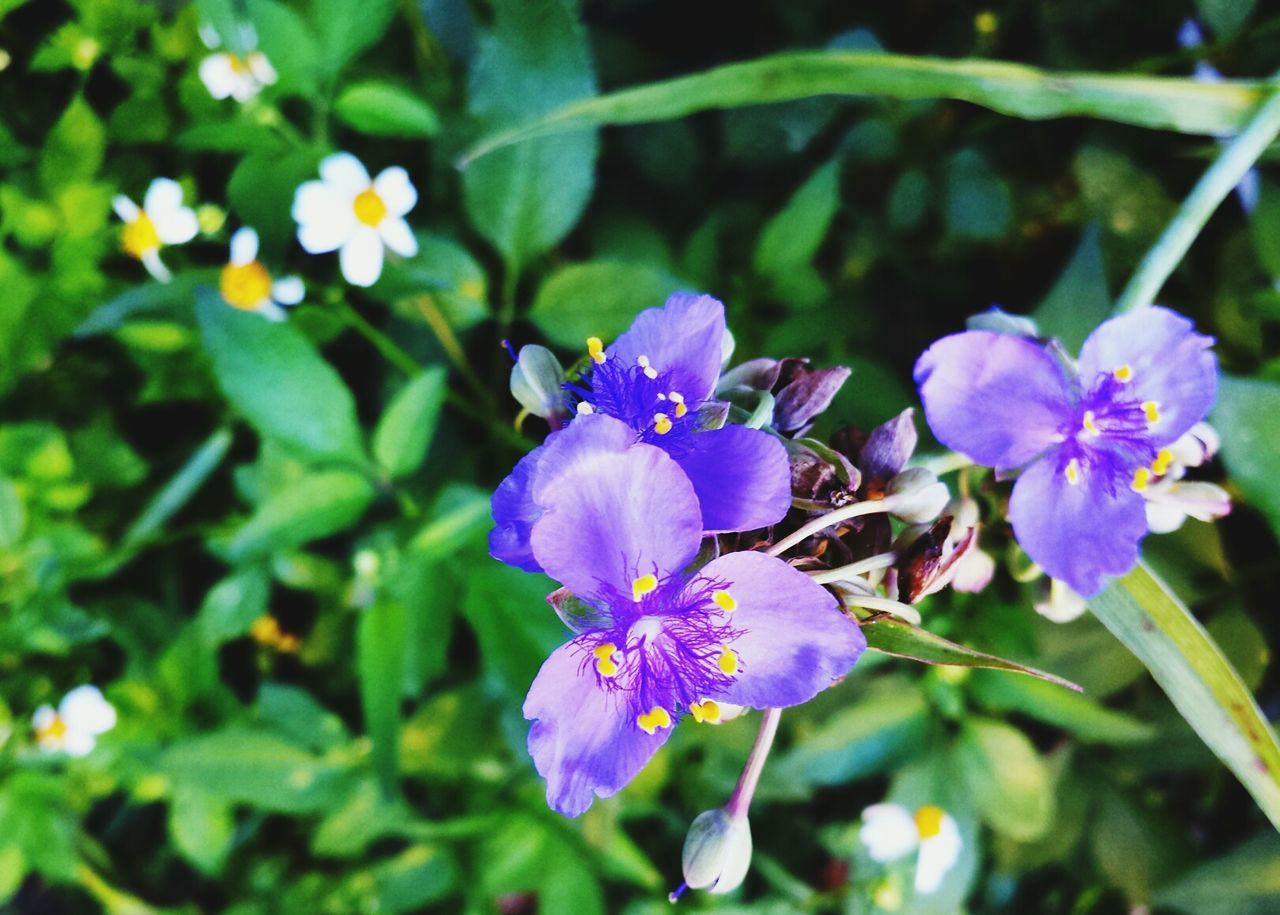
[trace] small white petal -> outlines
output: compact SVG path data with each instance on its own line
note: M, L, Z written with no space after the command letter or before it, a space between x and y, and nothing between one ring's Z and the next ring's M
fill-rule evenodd
M418 198L417 192L403 168L396 166L382 170L373 182L374 189L387 208L388 212L391 216L402 216L414 207Z
M233 234L230 243L230 262L235 265L242 266L251 263L257 259L259 247L259 237L255 230L249 227L242 227Z
M404 257L411 257L417 254L418 248L417 240L405 220L397 217L388 217L380 223L377 230L382 240L390 250Z
M161 259L157 250L150 250L143 254L141 261L144 266L153 278L162 283L167 283L171 281L172 275Z
M1167 502L1146 501L1145 506L1145 511L1149 532L1157 534L1163 534L1170 533L1179 529L1189 516L1178 505Z
M343 245L340 251L340 262L342 274L353 286L367 287L373 285L381 274L383 259L383 244L376 231L370 228L362 228L356 232L352 238Z
M255 310L260 316L269 321L276 323L283 322L286 318L286 312L276 303L268 299L258 305Z
M170 245L183 244L193 239L198 232L198 221L193 209L183 207L176 210L164 212L153 220L157 235L164 244Z
M327 253L338 249L349 242L358 231L353 218L346 221L323 222L300 225L298 232L298 240L304 250L312 254Z
M952 817L944 814L940 824L939 834L923 840L920 844L915 880L915 888L918 893L928 894L937 890L946 874L956 863L962 850L963 842L956 823Z
M129 198L123 195L115 195L112 200L112 206L115 212L120 219L127 223L131 223L136 220L141 211L137 205Z
M57 718L57 713L52 706L46 704L39 706L33 715L32 722L33 726L37 731L46 730L53 725Z
M198 34L205 46L211 49L215 49L221 45L221 38L216 29L209 23L200 23L198 27Z
M1063 624L1071 622L1082 616L1087 609L1087 601L1062 581L1051 578L1049 595L1046 600L1035 602L1034 607L1035 611L1052 622Z
M282 277L274 282L272 286L272 300L284 305L295 305L301 302L305 295L305 285L300 277L291 275L291 276Z
M875 861L883 863L901 858L916 848L919 843L919 836L914 819L910 811L898 804L881 803L870 806L863 811L863 825L859 833L860 841L867 847L869 856Z
M117 714L115 709L103 696L98 687L86 685L75 688L66 694L59 706L59 712L69 731L77 731L93 735L101 734L112 729L117 724Z
M248 101L257 96L262 87L249 73L243 73L238 76L238 80L236 85L232 92L232 97L238 102L243 103Z
M278 76L277 72L271 64L268 58L262 52L252 52L248 56L246 61L250 71L255 79L263 85L271 85L277 82Z
M240 47L247 50L251 50L257 47L257 43L258 39L256 30L251 22L241 22L238 27L239 33Z
M156 178L151 183L146 193L143 204L143 209L152 220L157 222L165 216L181 208L183 199L183 191L178 182L168 178Z
M346 152L339 152L326 157L319 165L320 174L323 181L336 189L354 196L369 187L370 179L367 170L355 156Z
M229 54L219 53L206 57L200 64L198 73L201 80L212 97L217 100L223 100L232 96L240 82L240 76L236 73Z
M77 758L87 756L94 748L96 743L94 735L68 728L63 740L61 750L68 755Z

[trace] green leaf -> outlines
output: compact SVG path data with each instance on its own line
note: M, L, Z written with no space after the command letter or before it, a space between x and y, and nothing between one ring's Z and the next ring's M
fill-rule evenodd
M529 317L554 342L579 351L588 337L595 336L608 340L625 330L640 310L661 305L667 296L681 288L680 280L663 270L643 264L618 261L597 261L563 267L551 274L538 291Z
M8 902L11 898L21 887L28 873L26 858L21 848L14 844L10 844L0 849L0 905Z
M334 469L307 474L288 486L267 496L251 517L227 543L227 552L235 562L289 549L310 541L344 531L359 519L374 499L376 491L366 477L350 471Z
M0 549L9 550L16 546L21 540L27 524L27 512L25 503L15 484L8 478L0 477Z
M415 845L406 849L394 858L377 866L372 872L376 896L371 910L389 915L411 912L416 912L450 894L459 882L459 869L453 855L446 850L432 845ZM352 879L360 880L361 874Z
M1042 680L1008 677L996 671L974 671L968 682L979 700L991 710L1020 712L1036 719L1071 731L1084 742L1095 743L1128 744L1149 741L1156 735L1156 729L1149 724L1125 714L1108 709L1083 695L1062 689Z
M762 231L754 253L753 266L756 273L769 281L779 298L800 306L816 304L825 294L825 285L812 269L812 262L827 233L840 204L839 183L841 161L837 159L822 166L801 185L781 211L771 218ZM797 277L807 277L811 282L798 282Z
M0 786L0 834L5 837L4 846L20 848L28 867L53 880L69 881L74 878L78 861L77 846L80 830L64 781L50 774L18 770Z
M1259 182L1259 192L1257 204L1254 210L1249 216L1249 224L1253 241L1260 263L1270 276L1280 276L1280 183L1262 178Z
M373 761L384 791L390 797L397 792L397 768L400 722L400 699L405 667L407 628L405 609L399 602L379 599L361 612L356 634L356 651L361 700L366 727L373 744Z
M196 288L202 284L217 283L217 271L195 269L179 273L168 283L150 282L131 288L94 309L74 331L76 337L82 338L117 330L130 318L138 314L160 314L177 316L179 309L189 309Z
M93 177L101 166L105 151L106 136L103 126L95 113L82 96L76 95L46 137L39 164L40 177L45 188L51 190L79 180Z
M628 124L667 120L710 109L725 109L820 96L883 96L901 99L949 98L971 102L1010 116L1032 119L1085 116L1156 129L1215 136L1230 134L1242 128L1264 96L1261 82L1204 83L1188 78L1157 77L1045 71L1019 64L977 59L953 60L858 51L811 51L779 54L566 104L541 117L526 117L525 123L497 132L473 148L463 160L469 162L502 147L532 138L612 124Z
M236 571L213 586L207 593L202 603L197 622L201 639L207 648L215 649L224 642L247 633L254 621L266 613L272 584L265 569L258 566L248 566Z
M1026 674L1078 692L1079 686L1055 675L959 645L925 630L889 616L882 616L859 623L869 648L891 655L928 664L995 669Z
M398 392L386 409L378 424L373 437L373 453L378 464L391 478L396 479L409 475L420 466L425 457L432 440L446 393L446 371L436 366L412 380Z
M1280 464L1280 423L1275 422L1280 413L1280 383L1222 375L1220 381L1218 401L1212 416L1212 422L1222 438L1221 455L1233 482L1240 488L1246 499L1266 514L1275 530L1280 534L1280 474L1275 473Z
M1195 618L1149 569L1141 564L1088 602L1094 614L1141 660L1180 713L1211 750L1232 770L1274 825L1280 828L1280 748L1271 727L1235 670Z
M396 8L396 0L311 0L311 17L319 38L320 60L331 79L341 72L355 56L374 44L386 31Z
M420 558L434 561L445 558L476 539L491 526L490 493L468 485L452 483L445 488L432 507L429 520L409 542L407 549Z
M166 524L170 518L182 508L221 463L232 443L232 433L226 429L218 429L205 441L179 470L151 499L138 517L126 531L121 540L122 549L127 551L146 541Z
M965 724L955 751L960 774L981 816L994 830L1018 841L1033 841L1043 835L1051 824L1053 812L1052 780L1043 760L1022 732L1002 722L972 717Z
M1216 40L1221 41L1229 41L1237 37L1249 16L1254 10L1256 0L1196 0L1196 7L1200 14L1212 29Z
M282 3L271 0L249 0L249 13L257 33L259 49L265 54L279 75L278 82L266 90L270 93L313 97L316 92L321 66L321 52L315 32L298 12Z
M219 385L232 403L258 432L313 460L329 459L362 465L366 463L353 397L340 377L305 337L289 324L267 321L259 315L231 308L213 290L201 289L197 296L197 314L206 348L211 356Z
M894 691L874 696L839 710L814 731L801 734L795 750L780 762L782 774L811 785L836 785L884 772L910 756L913 749L921 744L928 728L928 707L922 693L916 688L903 688L899 682Z
M1011 194L1007 184L994 172L986 158L976 150L966 149L955 154L946 163L946 196L945 217L948 235L964 239L987 240L998 239L1007 233L1013 217Z
M482 663L488 680L512 698L523 697L540 667L553 650L566 640L568 634L556 616L545 606L545 598L555 587L545 576L533 575L493 561L480 560L472 572L462 611L478 637Z
M401 308L420 321L425 318L416 300L420 297L428 297L455 329L467 329L488 316L487 293L487 275L481 266L462 245L446 237L419 232L417 236L419 251L414 257L387 261L379 281L369 290L371 294L388 303L401 303Z
M307 749L320 753L328 752L350 741L351 736L338 716L324 707L309 693L302 688L275 683L264 683L258 692L257 711L262 723L284 737Z
M1202 864L1157 892L1154 898L1156 904L1193 915L1270 915L1276 910L1276 900L1280 898L1280 837L1269 831L1246 842L1220 858Z
M1185 842L1173 822L1117 790L1104 784L1093 789L1098 798L1091 828L1090 844L1098 868L1111 884L1120 888L1134 907L1149 904L1155 886L1183 870L1188 858Z
M235 823L233 812L226 801L200 790L184 789L174 793L169 806L169 832L176 848L190 863L207 876L216 876L222 871L234 841Z
M402 88L389 83L369 81L348 86L341 92L334 104L334 112L339 119L358 131L373 136L407 138L431 138L439 132L439 119L434 110L426 101Z
M1089 225L1070 261L1059 276L1054 285L1031 316L1045 336L1054 337L1061 341L1069 353L1076 353L1090 332L1110 316L1111 298L1107 285L1100 241L1100 231L1096 225Z
M252 226L259 234L263 247L269 251L281 250L293 240L296 228L291 213L292 201L297 188L305 181L316 177L321 152L312 148L287 147L282 150L263 150L251 152L241 160L232 173L227 186L227 199L242 224Z
M525 263L554 246L577 222L593 189L598 137L593 131L539 140L488 158L463 173L464 205L474 227L498 249L512 273L518 273ZM594 94L596 84L584 31L566 0L496 0L493 26L482 38L470 73L469 111L490 128L544 113L563 103Z

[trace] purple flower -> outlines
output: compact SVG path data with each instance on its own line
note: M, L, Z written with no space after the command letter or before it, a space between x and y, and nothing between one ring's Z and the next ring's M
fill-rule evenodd
M532 724L527 744L538 771L546 780L548 805L568 817L582 814L596 797L613 796L641 770L685 712L699 721L718 721L722 703L758 708L791 706L808 700L851 668L866 645L858 626L840 613L832 595L781 560L756 552L729 553L692 572L687 568L699 550L704 524L692 483L673 458L660 448L634 441L634 430L620 420L602 416L580 418L548 445L544 465L554 458L570 469L554 475L536 474L531 489L542 510L530 526L530 544L537 563L592 609L575 618L575 635L549 657L534 680L522 710Z
M1173 459L1168 447L1207 414L1216 394L1217 364L1210 337L1196 333L1191 322L1168 309L1155 307L1106 321L1084 342L1078 362L1070 367L1049 348L1028 339L974 330L943 338L923 353L914 370L929 424L941 443L996 471L1023 470L1014 487L1008 512L1016 537L1028 554L1047 572L1087 598L1103 589L1102 576L1125 574L1138 560L1138 543L1148 530L1142 493Z
M744 531L773 525L786 514L791 499L789 462L783 444L768 433L733 425L715 429L704 428L704 406L708 407L719 376L725 332L723 304L708 296L678 293L662 307L642 311L630 329L606 349L596 337L587 342L592 364L587 377L567 388L576 404L574 424L593 414L616 418L629 430L630 442L657 446L673 458L693 484L706 532ZM529 543L529 528L543 510L534 495L536 477L560 478L563 468L555 464L564 457L552 447L564 431L557 431L539 448L524 457L494 493L492 507L496 526L489 537L492 556L530 571L541 570Z

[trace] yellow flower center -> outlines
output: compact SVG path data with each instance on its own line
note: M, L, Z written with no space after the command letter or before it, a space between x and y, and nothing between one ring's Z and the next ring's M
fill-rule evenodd
M50 721L43 727L37 729L36 734L37 741L41 744L46 745L52 744L61 745L65 738L67 731L66 723L61 716L55 713Z
M223 268L220 278L220 292L229 305L242 310L254 310L270 298L272 284L270 274L260 262L255 260L243 265L228 264Z
M233 53L227 53L226 55L230 68L234 74L242 76L249 73L249 67L245 60Z
M937 836L941 831L942 824L945 813L941 808L933 805L924 805L915 812L914 819L919 836L923 840Z
M153 222L145 212L139 212L137 218L124 226L121 242L124 252L133 257L140 260L149 253L158 250L161 245L158 233Z
M380 224L387 214L387 207L380 197L373 188L369 187L357 195L354 200L354 212L359 221L371 227L375 227Z

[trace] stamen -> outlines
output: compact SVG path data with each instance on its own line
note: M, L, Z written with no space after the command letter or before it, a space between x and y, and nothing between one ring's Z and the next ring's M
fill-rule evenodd
M1141 404L1148 423L1153 424L1157 423L1160 418L1157 401L1146 401Z
M658 580L653 573L633 579L633 601L638 602L646 595L657 589L658 585Z
M672 402L676 403L675 414L677 418L681 418L687 414L688 408L682 395L679 392L671 391L669 397Z
M924 805L917 810L914 815L914 820L920 839L928 839L938 835L941 831L942 824L945 813L941 808L933 805Z
M1124 364L1115 369L1112 376L1118 381L1123 382L1129 382L1133 376L1133 368L1127 364Z
M654 430L657 435L666 435L672 428L672 423L669 417L665 413L659 412L654 414Z
M1146 467L1140 467L1135 470L1131 486L1132 490L1140 493L1146 490L1152 477L1152 471Z
M715 723L719 722L721 715L720 709L718 705L714 700L706 699L699 703L691 703L690 710L696 723Z
M645 376L652 380L658 378L658 371L651 365L648 357L642 354L637 357L637 365L641 367Z
M1080 469L1078 459L1072 457L1065 468L1064 474L1067 480L1070 485L1077 485L1080 481Z
M596 667L601 676L612 677L618 673L619 669L614 657L617 651L615 643L603 643L594 649L593 654L596 659Z
M720 590L713 593L712 598L713 602L725 612L728 613L736 610L738 603L727 590Z
M595 364L603 364L606 360L602 340L598 337L593 336L588 338L586 342L589 356Z
M671 718L667 710L659 706L655 706L647 713L643 713L637 716L637 725L649 735L655 734L658 729L671 727Z
M720 669L724 674L731 676L735 675L738 671L738 657L736 652L726 646L722 646L722 652L719 657L717 662Z
M1096 436L1100 434L1095 421L1095 414L1093 410L1089 410L1084 413L1082 426L1085 431L1090 434Z
M594 407L589 403L581 400L576 407L576 412L580 415L589 415L594 413Z
M1168 449L1160 449L1155 459L1152 464L1153 473L1158 476L1163 476L1169 469L1173 461L1173 453Z

